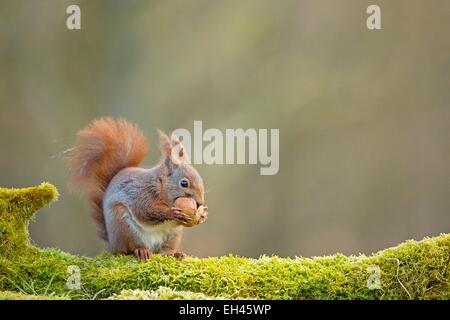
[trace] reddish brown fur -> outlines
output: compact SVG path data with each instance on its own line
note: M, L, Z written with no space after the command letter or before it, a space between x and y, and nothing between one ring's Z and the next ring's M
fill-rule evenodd
M106 188L113 177L121 170L125 168L138 166L144 158L147 152L147 140L139 128L123 119L116 120L109 118L101 118L94 121L86 128L78 133L78 140L70 156L69 165L71 173L70 182L71 186L80 189L85 196L89 199L92 207L92 215L99 227L100 235L103 239L107 240L107 235L102 206L103 196Z
M116 238L121 240L113 244L115 246L115 249L113 250L109 248L109 251L114 251L123 254L127 254L134 251L135 247L133 239L131 239L129 230L127 224L123 223L122 222L126 213L126 208L121 204L117 204L111 209L113 213L112 216L117 222L115 225L118 227L114 231ZM112 244L108 243L109 246L111 246Z

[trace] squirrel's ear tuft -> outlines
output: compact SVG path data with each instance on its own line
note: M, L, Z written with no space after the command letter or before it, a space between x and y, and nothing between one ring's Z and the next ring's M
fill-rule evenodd
M160 148L163 156L170 156L171 154L172 148L172 144L171 140L167 134L166 134L162 131L158 129L157 131L158 131L159 136Z
M187 154L186 153L185 148L179 139L176 135L172 134L171 137L171 147L172 145L171 153L170 157L173 164L178 165L182 163L189 163Z
M182 163L189 163L189 158L182 143L176 135L172 134L170 138L167 134L159 130L158 131L160 139L160 146L162 154L165 159L164 160L165 163L168 163L169 160L172 165L178 165Z

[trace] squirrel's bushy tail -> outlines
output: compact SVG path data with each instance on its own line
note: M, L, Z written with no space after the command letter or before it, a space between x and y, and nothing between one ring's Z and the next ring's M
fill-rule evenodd
M107 241L107 235L102 206L104 193L111 179L122 169L139 165L147 153L147 139L137 126L123 119L101 118L94 121L84 129L78 133L78 140L75 146L70 152L69 165L71 175L69 185L80 190L83 195L87 197L91 204L93 217L100 227L100 236Z

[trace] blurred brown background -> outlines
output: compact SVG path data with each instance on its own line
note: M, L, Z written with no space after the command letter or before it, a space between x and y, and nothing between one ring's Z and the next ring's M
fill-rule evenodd
M198 166L208 188L207 201L211 214L207 224L187 230L184 245L187 252L201 256L214 256L232 253L249 256L276 254L284 256L309 256L335 253L369 253L408 239L450 232L450 1L369 1L264 1L260 0L228 1L99 1L1 0L0 8L0 186L23 187L50 181L60 189L61 197L58 202L40 211L31 227L33 240L40 246L55 246L71 252L93 255L103 250L103 243L97 238L85 200L67 190L67 172L62 152L73 144L76 132L94 118L105 115L122 116L138 123L154 142L157 127L167 131L182 127L192 129L194 120L203 120L204 128L280 128L280 171L276 176L259 176L259 167L250 165ZM82 11L82 31L70 31L65 28L66 6L79 3ZM382 11L382 31L369 31L366 27L366 9L369 4L379 4ZM158 158L157 148L153 142L145 165L151 166Z

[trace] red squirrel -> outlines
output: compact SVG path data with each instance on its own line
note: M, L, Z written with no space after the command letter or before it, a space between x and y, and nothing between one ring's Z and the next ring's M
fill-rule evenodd
M183 146L178 138L174 136L170 137L159 130L160 145L162 156L161 161L155 166L149 169L138 167L147 153L147 139L137 126L123 119L99 118L78 133L78 139L69 156L70 179L69 184L73 187L79 189L90 202L93 219L98 223L101 238L105 240L111 253L134 254L138 259L147 260L155 253L182 258L186 256L179 248L183 226L192 226L193 216L174 206L175 199L182 197L189 197L195 200L198 209L203 205L201 218L203 222L207 217L207 208L204 203L204 184L200 175L189 162Z

